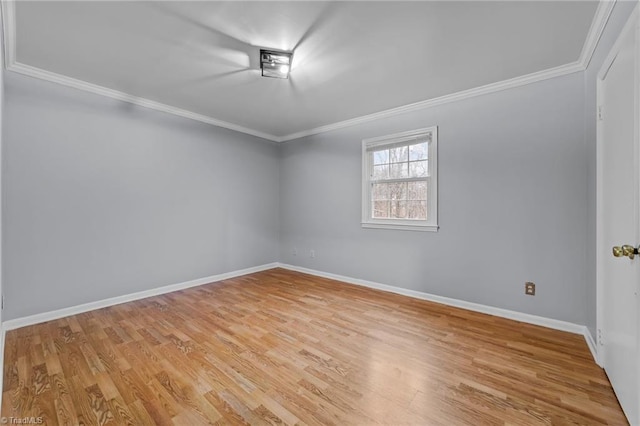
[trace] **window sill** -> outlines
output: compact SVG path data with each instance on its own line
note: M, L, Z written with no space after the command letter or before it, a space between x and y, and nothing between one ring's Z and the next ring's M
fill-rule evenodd
M392 223L370 222L362 222L362 228L386 229L399 230L412 231L433 232L437 232L439 227L438 225L415 224L405 223Z

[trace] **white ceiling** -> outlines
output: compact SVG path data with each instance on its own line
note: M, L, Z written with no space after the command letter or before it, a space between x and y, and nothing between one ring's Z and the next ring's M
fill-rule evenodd
M15 19L10 19L9 48L14 44L15 62L164 104L225 122L249 133L266 134L277 140L327 125L573 63L579 60L597 8L597 2L570 1L374 2L137 2L15 2ZM295 51L290 80L260 78L258 50L264 47Z

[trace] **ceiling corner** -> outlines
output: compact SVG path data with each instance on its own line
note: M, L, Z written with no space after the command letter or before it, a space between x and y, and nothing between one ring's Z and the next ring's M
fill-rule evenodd
M579 58L579 62L584 70L588 67L612 11L617 0L600 0L586 38Z
M15 2L13 1L2 0L0 3L0 7L3 30L3 38L4 44L3 48L4 58L4 64L7 69L15 62L16 33L15 12Z
M5 67L9 70L18 73L137 105L247 134L271 141L280 143L388 117L399 114L431 107L438 105L520 86L560 76L585 70L591 59L617 0L603 0L599 1L579 57L577 61L525 75L417 102L386 110L280 136L269 134L258 130L217 119L209 115L200 114L105 87L17 62L16 51L16 7L15 0L1 0L0 8L3 26Z

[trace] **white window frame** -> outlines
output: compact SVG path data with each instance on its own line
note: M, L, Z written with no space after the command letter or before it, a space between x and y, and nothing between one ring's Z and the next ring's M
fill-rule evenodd
M362 228L376 228L402 230L425 231L437 232L438 228L437 211L437 202L438 198L437 191L437 165L437 145L438 139L437 126L425 128L379 137L364 139L362 145ZM371 195L372 187L373 157L368 149L392 145L401 144L405 142L409 143L417 138L424 137L431 133L431 141L428 146L429 176L425 178L427 185L427 220L413 219L381 219L372 217L372 204ZM416 180L411 178L407 180Z

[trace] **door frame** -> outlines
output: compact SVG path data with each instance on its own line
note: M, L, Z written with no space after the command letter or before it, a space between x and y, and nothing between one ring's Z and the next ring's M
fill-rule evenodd
M635 34L636 44L634 82L635 107L634 134L634 158L635 178L639 189L634 195L634 208L636 217L640 217L640 100L640 10L636 2L636 6L611 49L598 73L596 81L596 103L597 107L596 126L596 328L596 362L600 367L604 367L606 355L606 335L602 336L604 312L604 281L603 274L605 254L610 252L610 247L604 247L602 218L604 213L604 207L602 198L603 184L603 159L604 147L602 123L600 118L603 93L603 81L619 52L625 36L632 30ZM636 232L635 239L631 244L640 244L640 223ZM640 314L638 320L638 332L637 341L640 347ZM638 312L640 312L640 297L638 297ZM640 374L637 380L640 390ZM640 282L638 284L640 295Z

